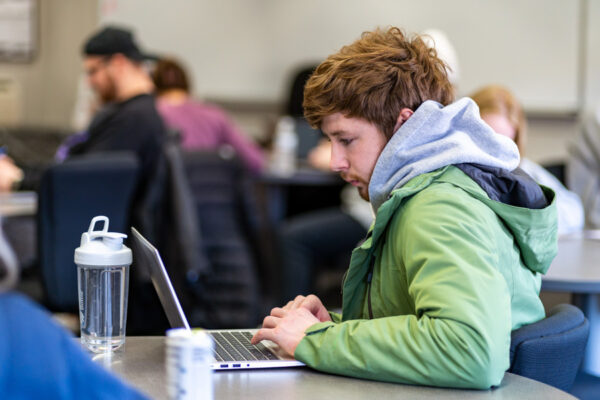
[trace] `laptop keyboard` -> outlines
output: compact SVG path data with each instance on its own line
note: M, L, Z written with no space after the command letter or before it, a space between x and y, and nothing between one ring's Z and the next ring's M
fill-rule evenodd
M261 343L254 345L250 343L253 334L249 331L234 331L230 332L224 331L222 332L209 332L213 338L215 343L214 356L217 361L245 361L268 360L276 360L279 358L270 351Z

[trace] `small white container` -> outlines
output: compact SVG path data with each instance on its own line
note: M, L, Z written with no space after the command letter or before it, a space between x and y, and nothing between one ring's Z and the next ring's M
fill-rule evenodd
M167 330L166 347L167 391L169 399L192 400L213 400L213 387L211 363L213 359L213 352L214 344L212 338L201 330L193 331L181 328Z

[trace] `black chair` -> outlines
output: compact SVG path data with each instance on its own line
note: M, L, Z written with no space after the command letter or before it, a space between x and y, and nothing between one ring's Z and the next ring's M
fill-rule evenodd
M54 311L76 312L78 308L77 273L74 261L74 251L79 245L81 234L88 229L91 219L98 215L106 215L110 221L109 231L128 232L129 226L130 209L138 180L138 161L134 154L116 152L91 154L83 157L75 157L63 163L52 166L43 174L38 195L38 258L44 290L44 304Z
M304 96L304 88L307 81L316 69L317 64L308 64L299 67L294 70L289 88L287 103L285 108L283 114L292 117L294 121L296 134L298 139L297 152L297 157L302 160L306 159L309 153L318 143L323 136L319 129L313 129L304 118L303 108L302 104Z
M192 309L205 309L204 305L196 298L190 295L190 286L195 287L208 272L209 263L205 256L201 241L195 207L184 170L179 137L177 131L169 131L163 143L159 157L155 160L153 174L146 180L152 183L145 186L136 200L131 219L133 224L159 251L175 290L190 322L197 326L207 327L206 322L190 318ZM141 336L163 334L170 326L149 275L146 269L138 265L134 247L133 261L130 278L130 295L127 326L127 334Z
M581 310L570 304L560 304L550 310L546 318L536 323L524 326L512 332L510 351L510 365L509 372L542 382L565 391L569 390L573 384L581 362L588 339L589 325Z
M298 68L294 71L289 90L289 95L285 110L285 114L295 117L303 117L304 114L302 104L304 96L304 87L307 81L316 69L317 64L311 64L309 65L305 65Z
M237 158L228 158L225 153L198 151L183 153L183 164L191 192L200 230L202 248L209 264L209 270L200 280L194 272L188 278L188 290L196 300L192 302L198 306L185 311L192 324L216 328L225 327L248 327L258 323L259 317L260 298L257 273L257 260L251 231L253 212L248 210L253 207L250 183L245 178L244 168Z
M542 166L559 180L562 184L566 186L566 167L564 162L557 162L555 163L551 163L543 164Z

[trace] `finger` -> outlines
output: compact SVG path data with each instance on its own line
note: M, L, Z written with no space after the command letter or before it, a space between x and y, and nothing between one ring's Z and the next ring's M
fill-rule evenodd
M291 309L296 309L300 307L305 300L305 296L299 295L294 299L294 300L290 308Z
M272 309L270 315L276 317L280 318L284 317L288 314L288 310L286 310L282 308L277 307Z
M303 307L306 308L315 314L317 313L319 309L323 307L321 302L319 298L313 294L312 294L308 296L307 297L305 302L303 302Z
M281 307L281 308L285 310L289 310L290 309L292 304L293 304L293 303L292 299L291 301L288 301L285 306Z
M272 316L268 316L264 318L262 326L264 328L273 328L277 326L279 324L280 318Z
M320 299L316 295L312 294L308 295L302 303L300 307L308 310L314 315L321 321L327 321L331 320L328 310L324 307Z
M273 336L273 330L271 329L264 329L264 328L257 331L251 340L251 344L255 345L262 341L263 340L271 340Z

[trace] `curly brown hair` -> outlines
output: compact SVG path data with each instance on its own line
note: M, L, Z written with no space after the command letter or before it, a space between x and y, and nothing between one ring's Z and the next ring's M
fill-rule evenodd
M454 90L448 79L447 64L438 57L436 50L427 46L420 36L407 37L401 29L392 26L386 30L377 29L371 32L364 32L358 40L351 44L343 47L320 64L306 83L303 103L305 119L315 128L319 128L324 118L337 112L341 112L347 117L355 117L364 119L376 125L389 140L393 134L399 113L404 107L415 111L425 100L434 100L444 105L451 103L454 99Z

